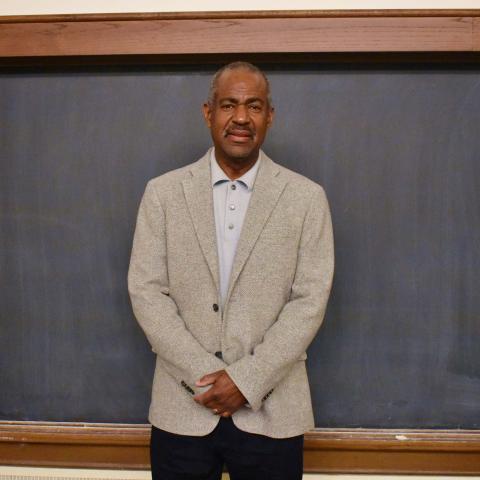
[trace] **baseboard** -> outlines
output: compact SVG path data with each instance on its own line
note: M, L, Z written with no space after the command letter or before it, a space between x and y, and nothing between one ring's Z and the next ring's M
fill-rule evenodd
M475 475L480 474L480 431L450 430L401 430L347 429L316 429L306 434L304 454L304 472L309 473L353 473ZM148 449L150 430L148 425L102 424L39 422L0 422L0 464L11 465L125 469L149 469Z
M0 466L0 480L151 480L151 472L148 470L114 470L53 468L45 467L22 467ZM425 476L398 475L381 475L343 474L340 479L338 475L334 474L304 474L303 479L304 480L425 480ZM462 480L466 477L454 476L442 476L442 480ZM231 480L226 472L222 477L222 480ZM480 477L468 477L474 479L480 479Z

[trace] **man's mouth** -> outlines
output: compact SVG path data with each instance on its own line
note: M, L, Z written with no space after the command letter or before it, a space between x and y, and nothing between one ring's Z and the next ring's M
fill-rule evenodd
M231 140L235 142L243 142L247 141L251 138L253 137L253 133L251 130L241 129L229 129L224 132L224 137L230 137Z

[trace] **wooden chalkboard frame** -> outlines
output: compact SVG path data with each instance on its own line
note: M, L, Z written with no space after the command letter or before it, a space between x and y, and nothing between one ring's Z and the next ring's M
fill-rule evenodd
M193 65L225 62L239 58L266 63L348 63L359 65L378 63L389 65L406 63L455 64L480 64L480 9L474 10L387 10L223 12L22 16L0 17L0 68L94 66L141 64L178 64ZM480 431L445 430L316 429L305 435L305 472L372 473L480 474ZM148 452L149 430L147 425L120 425L2 421L0 425L0 464L84 467L148 468Z
M480 9L474 10L416 10L229 12L141 14L110 14L0 17L0 65L56 65L81 64L86 65L140 63L181 63L217 62L238 57L262 57L265 61L302 62L315 62L322 60L362 63L375 61L394 62L403 61L478 62L480 54Z

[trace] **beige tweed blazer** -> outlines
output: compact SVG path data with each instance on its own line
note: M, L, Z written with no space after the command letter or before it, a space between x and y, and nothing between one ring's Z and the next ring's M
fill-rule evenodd
M259 168L236 252L223 313L219 309L219 274L209 156L209 151L203 158L192 164L157 177L148 183L139 210L133 245L128 281L133 310L157 357L149 416L150 422L157 427L174 433L188 435L207 435L217 424L220 418L193 400L192 395L200 390L194 382L207 373L225 369L246 398L251 408L243 407L233 415L234 425L245 431L280 438L302 434L314 425L308 380L305 366L306 350L322 322L331 286L334 265L332 228L328 204L323 189L316 183L275 163L261 151ZM222 352L222 360L214 352Z

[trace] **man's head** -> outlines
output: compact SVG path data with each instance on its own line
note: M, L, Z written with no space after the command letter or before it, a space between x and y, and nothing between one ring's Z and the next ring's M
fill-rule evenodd
M203 107L204 116L207 124L210 129L215 148L217 160L230 164L242 165L250 163L256 159L260 148L264 140L267 131L273 120L273 107L271 101L269 84L265 74L252 64L244 62L234 62L223 67L213 76L208 100Z

